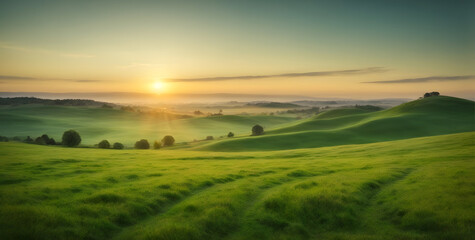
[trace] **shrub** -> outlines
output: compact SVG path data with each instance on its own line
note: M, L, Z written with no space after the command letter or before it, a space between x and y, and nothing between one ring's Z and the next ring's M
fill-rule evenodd
M46 145L50 140L49 136L47 134L43 134L41 137L43 140Z
M174 137L170 135L168 135L164 137L161 141L163 144L163 146L173 146L173 145L175 141Z
M23 141L26 143L32 143L34 141L30 136L26 136L28 137Z
M62 140L62 144L69 147L74 147L80 144L81 140L79 133L74 130L68 130L63 133Z
M110 143L106 140L102 140L98 145L99 148L108 149L110 148Z
M213 140L215 138L212 136L208 136L207 135L206 140Z
M227 135L228 138L234 137L234 133L233 132L229 132Z
M0 136L0 142L8 142L8 137Z
M429 93L430 92L426 93L422 96L424 96L424 98L435 96L439 96L441 94L438 92L431 92Z
M124 145L121 143L117 142L113 144L113 149L124 149Z
M46 134L44 134L40 137L44 140L42 142L40 141L42 143L38 143L36 144L47 145L56 145L56 141L52 138L51 138ZM35 142L37 142L40 140L36 141L35 139Z
M252 131L252 135L257 136L257 135L261 135L265 132L264 131L263 127L257 124L258 125L253 126Z
M46 143L48 145L56 145L56 140L55 142L54 138L50 138Z
M138 149L149 149L150 147L150 145L148 141L149 140L143 139L140 140L135 143L135 148Z
M160 149L162 147L162 143L157 141L155 141L153 147L155 149Z
M46 145L46 143L44 139L45 138L39 137L37 137L34 142L35 144L42 145Z

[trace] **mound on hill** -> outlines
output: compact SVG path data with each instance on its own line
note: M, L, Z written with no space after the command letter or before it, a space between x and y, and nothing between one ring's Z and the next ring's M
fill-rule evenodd
M360 109L339 109L322 113L314 117L289 126L268 131L263 136L255 137L245 137L222 141L206 145L199 148L203 150L226 151L240 151L277 150L341 145L377 142L418 137L464 132L475 130L475 102L458 98L443 96L415 100L383 111L370 112Z

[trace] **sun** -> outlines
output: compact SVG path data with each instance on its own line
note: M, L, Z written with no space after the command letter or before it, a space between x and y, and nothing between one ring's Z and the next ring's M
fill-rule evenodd
M160 92L163 91L164 87L164 83L160 81L157 81L153 83L153 88L156 92Z

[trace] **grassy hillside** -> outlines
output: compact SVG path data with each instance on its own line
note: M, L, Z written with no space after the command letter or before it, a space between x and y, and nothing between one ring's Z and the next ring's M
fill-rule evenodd
M82 135L83 144L92 145L104 139L114 142L121 142L131 147L139 139L159 140L165 135L169 134L174 136L177 142L192 141L196 139L202 139L210 135L215 137L226 135L230 130L236 134L249 134L252 126L259 123L272 128L296 120L292 117L276 116L248 116L230 115L185 119L169 119L164 116L149 115L112 109L81 107L34 105L24 105L20 106L0 106L0 136L29 136L36 137L45 133L59 141L63 132L69 129L75 129Z
M252 152L228 153L174 150L124 150L72 149L15 143L0 143L0 235L2 239L244 239L466 239L472 239L475 220L475 167L474 154L475 132L377 143L269 152Z
M257 137L248 137L216 142L202 147L199 149L219 151L247 151L274 150L331 146L344 144L367 143L436 135L470 131L475 131L475 105L473 101L451 97L439 96L416 100L387 110L372 112L366 112L360 109L338 109L322 113L312 118L279 128L268 130L265 135Z

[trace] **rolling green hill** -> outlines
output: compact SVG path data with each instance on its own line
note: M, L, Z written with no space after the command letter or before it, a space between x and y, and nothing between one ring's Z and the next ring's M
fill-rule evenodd
M221 137L231 131L237 134L248 134L252 126L258 123L276 127L282 124L296 121L294 117L278 116L228 115L183 119L168 118L166 114L162 115L144 114L105 108L41 105L22 105L18 106L0 106L0 136L28 136L37 137L45 133L59 141L64 130L75 129L80 133L83 139L82 144L93 145L104 139L114 142L121 142L128 146L132 146L137 140L145 138L150 141L159 140L166 135L173 135L177 142L193 141L195 139L203 139L207 136Z
M474 150L475 132L376 143L281 151L228 153L181 150L114 150L54 147L17 143L0 143L0 235L2 240L35 239L132 239L139 240L162 239L207 239L256 240L279 239L420 240L425 239L448 240L472 240L475 220L475 171Z
M266 131L266 135L255 137L245 137L220 141L203 146L199 148L203 150L224 151L246 151L275 150L318 147L360 143L367 143L425 136L430 136L453 133L471 131L475 131L475 105L474 101L444 96L438 96L412 101L387 110L371 112L359 109L338 109L322 113L312 118L279 128Z

